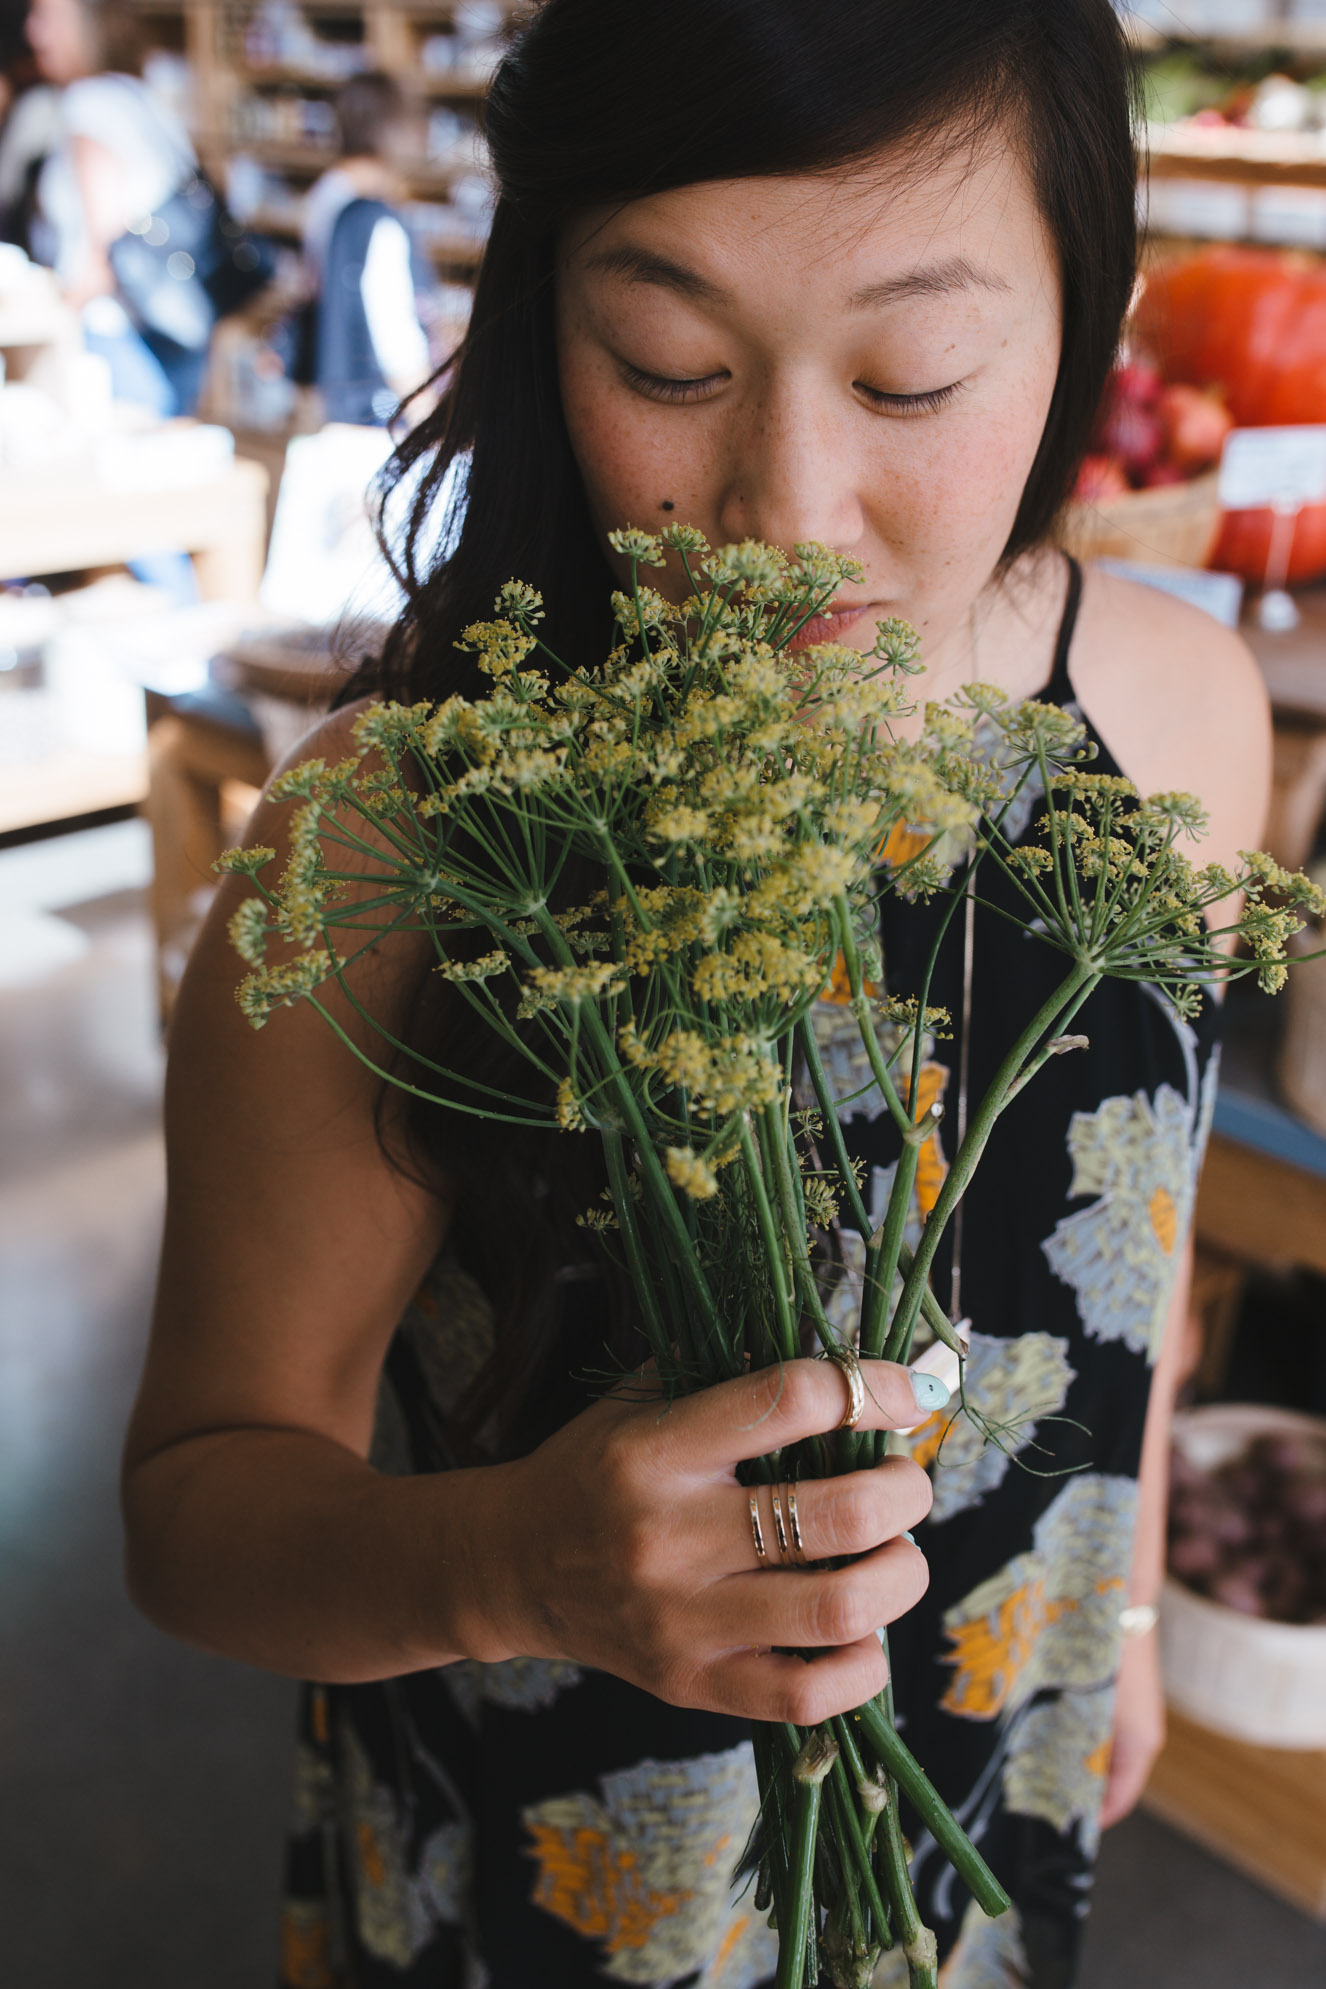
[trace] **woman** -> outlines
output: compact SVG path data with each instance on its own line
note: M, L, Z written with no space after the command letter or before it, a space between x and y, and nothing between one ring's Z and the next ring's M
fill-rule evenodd
M372 72L353 77L338 91L335 107L340 143L339 161L312 186L305 204L303 238L305 276L311 298L306 370L319 388L328 420L384 426L400 402L423 386L429 371L428 342L416 309L416 279L409 236L397 210L405 192L401 169L409 147L411 112L401 87L387 74Z
M68 301L82 313L85 344L109 362L115 397L145 406L161 417L192 413L197 403L206 356L156 332L137 330L119 301L109 252L130 226L165 205L197 168L194 150L181 124L140 81L141 37L130 10L98 0L34 0L27 17L27 34L41 77L60 90L60 140L46 160L38 181L34 251L55 269Z
M1154 1637L1128 1642L1110 1731L1125 1606L1151 1604L1159 1584L1167 1418L1207 1046L1135 987L1096 996L1087 1054L1058 1062L1005 1120L967 1208L962 1276L982 1394L1009 1434L927 1477L909 1457L802 1492L806 1552L855 1557L829 1573L760 1572L735 1461L841 1418L841 1376L810 1360L658 1410L575 1383L631 1343L573 1217L597 1192L575 1142L529 1143L440 1114L412 1120L301 1010L252 1040L233 1007L223 891L179 1004L168 1106L176 1140L158 1323L126 1465L132 1585L145 1610L190 1641L322 1683L306 1695L283 1979L394 1984L762 1983L772 1972L772 1937L728 1881L753 1815L746 1718L815 1720L881 1686L876 1625L887 1620L906 1733L1014 1897L1015 1912L984 1924L918 1836L920 1900L948 1955L946 1985L1070 1984L1098 1826L1134 1802L1161 1733ZM825 541L861 561L866 577L818 633L867 649L880 615L902 614L922 632L932 697L977 676L1080 704L1103 756L1148 790L1195 789L1210 804L1212 858L1256 840L1265 790L1266 714L1254 667L1236 639L1158 594L1073 570L1047 543L1098 404L1134 278L1134 180L1126 58L1109 0L640 0L549 0L495 80L487 125L502 196L453 393L405 449L404 474L433 458L417 522L454 457L472 449L466 507L451 561L424 575L374 687L432 699L470 683L453 641L512 573L543 587L559 653L601 657L605 530L618 522L693 521L714 540ZM982 914L974 929L971 1086L1035 996L1041 953ZM447 1032L450 1063L483 1053L418 993L423 961L368 959L359 998L396 1035ZM890 1428L922 1424L944 1393L882 1368L869 1415ZM907 913L887 933L888 971L902 993L925 920ZM849 1125L867 1169L890 1165L867 1098ZM351 711L324 726L316 751L342 752ZM253 836L278 844L283 811L262 809ZM961 1013L964 952L944 967ZM810 1666L775 1651L821 1646Z

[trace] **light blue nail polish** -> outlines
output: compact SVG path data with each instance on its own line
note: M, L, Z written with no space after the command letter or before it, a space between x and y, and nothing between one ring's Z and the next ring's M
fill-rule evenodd
M944 1408L951 1399L951 1391L936 1375L912 1371L910 1375L911 1384L917 1406L927 1412Z
M904 1531L901 1537L914 1546L917 1544L913 1533L909 1531Z

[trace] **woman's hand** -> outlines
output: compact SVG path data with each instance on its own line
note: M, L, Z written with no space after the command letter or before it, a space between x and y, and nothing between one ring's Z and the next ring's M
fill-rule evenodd
M1132 1811L1143 1793L1153 1765L1165 1739L1165 1704L1159 1654L1159 1639L1153 1632L1125 1642L1117 1689L1111 1756L1100 1820L1102 1830L1111 1827Z
M888 1671L875 1631L915 1605L929 1582L924 1556L901 1535L927 1514L932 1494L926 1474L905 1458L888 1459L876 1468L797 1486L798 1519L807 1561L856 1556L837 1570L779 1568L768 1488L758 1493L769 1562L759 1562L746 1489L737 1482L735 1464L836 1429L846 1407L844 1376L828 1362L800 1360L677 1400L641 1399L646 1381L592 1407L516 1464L467 1473L472 1606L462 1624L461 1649L489 1662L519 1655L571 1658L619 1676L674 1704L767 1720L811 1725L869 1699L883 1687ZM920 1403L903 1368L873 1361L865 1369L868 1393L861 1429L906 1428L935 1404ZM821 1653L814 1663L776 1652L812 1648Z

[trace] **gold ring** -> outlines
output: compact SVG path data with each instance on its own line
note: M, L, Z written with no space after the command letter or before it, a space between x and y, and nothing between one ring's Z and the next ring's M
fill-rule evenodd
M794 1558L797 1566L804 1568L807 1564L799 1522L795 1482L789 1481L785 1487Z
M775 1486L770 1489L775 1528L780 1555L783 1563L791 1564L791 1557L787 1529L785 1523L779 1488Z
M768 1558L759 1511L757 1493L753 1489L749 1494L749 1507L751 1527L755 1550L758 1558L763 1564Z
M831 1362L839 1368L847 1381L849 1396L847 1411L837 1428L841 1430L855 1430L863 1413L865 1404L865 1386L858 1357L855 1350L844 1344L839 1343L824 1350L819 1357Z

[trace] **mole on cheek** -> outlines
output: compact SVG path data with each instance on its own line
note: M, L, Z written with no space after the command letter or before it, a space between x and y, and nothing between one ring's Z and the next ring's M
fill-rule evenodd
M660 507L664 512L671 512L675 510L675 502L672 500L662 500Z

